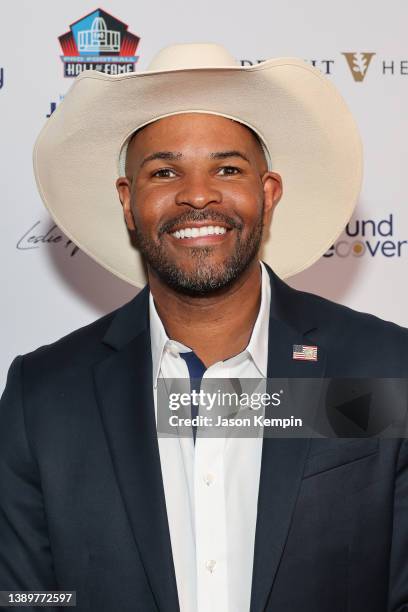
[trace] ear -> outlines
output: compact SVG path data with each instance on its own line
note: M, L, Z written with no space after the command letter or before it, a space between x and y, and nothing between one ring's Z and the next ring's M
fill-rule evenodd
M116 182L116 187L123 210L125 220L128 230L134 230L136 229L131 208L131 181L126 177L119 177Z
M262 181L264 193L264 225L269 227L272 217L273 211L280 200L283 192L282 180L280 175L275 172L267 171L262 177Z

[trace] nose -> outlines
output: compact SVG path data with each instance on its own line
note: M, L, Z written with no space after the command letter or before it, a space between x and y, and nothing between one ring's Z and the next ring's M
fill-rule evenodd
M200 173L195 173L194 176L186 177L175 199L177 205L187 205L199 209L206 207L208 204L219 203L222 201L222 195L220 191L216 189L211 183L211 179Z

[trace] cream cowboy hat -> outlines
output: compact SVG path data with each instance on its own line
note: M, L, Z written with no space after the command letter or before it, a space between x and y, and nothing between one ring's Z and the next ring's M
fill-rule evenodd
M362 148L359 133L351 113L334 85L315 68L297 58L274 58L253 66L241 67L222 46L214 44L181 44L167 47L159 52L145 72L113 76L94 71L83 72L75 80L67 95L41 131L34 148L34 169L39 192L54 221L72 241L97 262L125 281L142 288L146 282L142 257L131 243L115 187L117 176L122 175L128 139L135 130L160 118L178 113L193 112L213 113L231 118L248 126L258 134L273 170L281 174L285 193L274 213L270 232L262 247L261 257L282 278L298 273L312 264L331 246L351 217L361 187L362 175Z

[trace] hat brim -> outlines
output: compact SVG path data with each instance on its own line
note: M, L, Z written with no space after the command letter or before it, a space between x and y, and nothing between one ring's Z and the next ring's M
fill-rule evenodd
M34 171L39 191L45 205L57 225L82 250L112 273L135 286L142 287L146 282L142 257L132 244L124 220L115 185L121 148L131 133L142 126L163 117L177 113L194 112L214 113L234 119L249 126L260 135L269 150L274 170L283 176L284 194L274 213L270 230L262 246L261 256L281 278L289 277L312 265L334 242L350 219L360 192L362 179L362 144L356 124L346 104L333 84L316 69L297 58L279 58L250 67L200 68L134 73L112 76L93 71L80 74L63 101L42 129L34 147Z

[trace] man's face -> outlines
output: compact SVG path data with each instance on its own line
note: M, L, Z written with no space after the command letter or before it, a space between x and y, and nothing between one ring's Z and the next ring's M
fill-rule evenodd
M118 178L117 185L128 228L134 231L136 243L147 263L149 275L154 274L163 282L177 291L193 295L204 295L227 286L240 276L257 255L261 242L263 225L270 220L270 212L282 193L279 174L269 172L262 149L253 134L245 126L226 118L210 114L187 113L165 118L152 123L136 134L129 145L126 164L126 178Z

